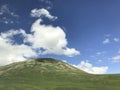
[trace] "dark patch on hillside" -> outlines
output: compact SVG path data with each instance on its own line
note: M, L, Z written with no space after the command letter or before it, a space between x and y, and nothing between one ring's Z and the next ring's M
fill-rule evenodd
M61 61L51 58L36 58L38 59L34 59L39 62L44 62L44 63L46 62L49 63L47 62L52 63L56 63Z

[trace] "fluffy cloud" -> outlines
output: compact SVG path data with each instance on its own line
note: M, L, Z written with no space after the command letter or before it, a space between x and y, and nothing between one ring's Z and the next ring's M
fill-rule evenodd
M45 50L40 53L43 54L53 54L62 55L66 55L71 57L75 55L78 55L79 53L79 51L78 51L73 48L68 48L67 45L68 44L65 33L64 32L59 26L55 27L54 27L51 25L41 25L41 21L43 21L40 19L36 20L33 24L31 29L31 33L34 33L27 38L27 42L30 42L31 43L33 48L41 49L41 48Z
M10 40L10 37L9 39L1 37L3 36L1 34L0 39L0 51L1 49L0 56L1 56L0 59L0 65L4 65L15 62L20 61L26 60L25 59L25 57L29 57L37 55L36 54L32 49L31 47L23 44L19 45L15 44L13 45Z
M101 43L106 44L110 43L110 40L107 38Z
M80 53L80 52L73 48L68 48L67 46L68 42L67 41L65 32L59 26L55 27L51 25L47 25L41 24L42 20L43 19L38 19L32 24L31 29L31 33L27 34L24 29L15 30L13 29L6 32L0 34L0 47L1 53L0 51L0 56L3 56L1 57L0 58L0 65L4 65L15 62L26 60L26 58L35 57L37 57L39 55L53 54L60 55L65 55L71 57L75 55L81 54ZM17 43L16 38L16 36L21 36L22 38L21 42L22 40L23 42L21 44ZM43 14L46 17L51 19L55 17L53 16L51 16L49 12L49 15Z
M109 42L112 41L116 42L116 43L120 41L120 39L116 37L112 38L111 40L108 38L105 39L105 41L104 39L102 43L105 44L111 43Z
M58 18L56 16L52 16L46 9L42 8L43 9L35 9L31 10L31 16L34 17L39 17L37 18L44 16L48 18L53 20Z
M92 64L87 62L88 61L81 61L81 63L77 65L73 65L76 67L86 72L93 74L105 74L107 72L108 68L107 66L97 67L93 66Z

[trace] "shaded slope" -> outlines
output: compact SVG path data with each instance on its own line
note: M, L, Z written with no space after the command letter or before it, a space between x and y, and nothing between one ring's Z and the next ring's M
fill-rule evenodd
M39 90L102 90L120 90L120 75L91 75L84 72L64 62L57 60L49 58L45 58L43 59L37 59L29 60L22 62L16 63L2 67L0 69L0 90Z

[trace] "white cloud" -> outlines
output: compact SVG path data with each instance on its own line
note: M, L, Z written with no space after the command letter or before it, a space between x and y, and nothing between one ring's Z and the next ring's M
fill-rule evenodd
M113 39L115 42L119 42L119 38L115 38Z
M115 55L117 56L112 57L113 62L119 62L120 60L120 55Z
M105 51L101 51L103 52L97 52L96 55L100 56L98 55L103 55L107 52Z
M35 9L31 10L31 16L34 17L39 17L37 18L44 16L48 18L54 20L58 18L56 16L52 16L49 12L49 11L43 8L41 9Z
M14 12L10 10L7 4L5 4L1 6L0 9L0 15L7 14L8 14L14 17L18 17L18 15L14 13Z
M40 3L46 4L43 6L47 8L45 9L49 9L48 10L52 8L53 6L53 4L51 0L38 0L39 4Z
M20 45L15 44L13 45L10 40L10 38L5 38L3 37L5 34L2 36L1 34L0 37L0 51L1 49L0 56L1 56L0 59L0 65L5 65L11 63L25 60L25 56L26 57L36 56L36 54L32 49L30 46L22 44Z
M114 56L110 59L112 59L112 61L116 63L116 62L120 62L120 49L119 49L116 56Z
M3 15L5 13L10 13L10 11L8 7L8 5L4 4L6 5L2 5L0 8L0 15Z
M4 65L15 62L26 60L26 58L35 57L39 55L52 54L61 55L65 55L71 57L75 55L77 55L81 53L74 48L69 48L67 47L68 43L67 41L65 32L59 26L55 27L51 25L45 25L43 24L41 25L42 20L40 19L38 19L32 24L30 32L32 33L28 34L24 31L26 30L21 29L17 30L12 29L6 32L4 32L0 33L0 56L3 56L1 57L0 58L0 65ZM15 39L14 41L15 36L19 36L19 35L23 38L22 40L24 42L20 44L19 45ZM46 17L52 18L51 17L51 16L47 16L46 14L42 14ZM50 13L48 14L50 15Z
M110 42L109 38L107 38L101 43L106 44L110 43Z
M65 33L59 26L55 27L51 25L41 25L41 21L43 20L39 19L35 21L32 26L31 31L34 34L30 35L27 39L27 42L31 42L33 48L44 49L44 51L40 53L43 54L53 54L62 55L66 55L71 57L75 55L79 55L77 54L81 53L73 48L68 48L67 45L68 44Z
M20 34L24 36L26 36L27 35L25 31L22 29L16 30L12 29L8 31L7 32L1 33L2 38L4 38L4 39L13 37L15 35Z
M98 55L99 55L103 54L100 52L95 53Z
M105 74L107 72L108 68L107 66L96 67L92 65L93 64L86 62L88 61L81 61L81 63L77 65L73 65L76 67L86 72L93 74Z
M118 54L120 54L120 48L118 51Z
M18 15L10 9L8 5L6 4L2 5L0 7L0 14L1 18L0 19L0 23L8 24L12 24L17 22L17 20L16 19L20 16ZM12 20L13 17L15 20ZM12 18L11 19L11 17L12 17Z
M47 4L52 5L52 2L49 0L39 0L37 1L43 2Z
M103 61L99 59L98 62L102 62Z

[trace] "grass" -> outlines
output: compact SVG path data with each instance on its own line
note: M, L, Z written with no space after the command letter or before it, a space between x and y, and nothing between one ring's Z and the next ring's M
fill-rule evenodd
M40 59L30 60L23 62L16 63L2 67L0 69L0 90L120 90L120 76L119 74L113 75L94 75L88 74L69 65L68 64L54 59L47 58L45 59Z

